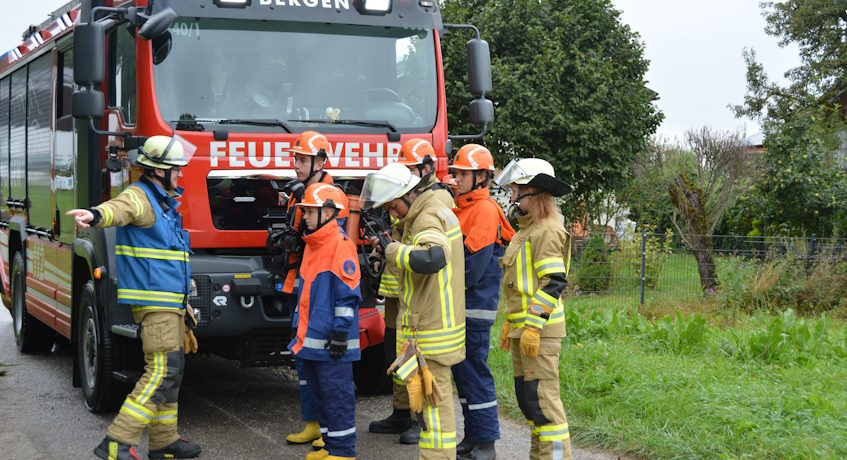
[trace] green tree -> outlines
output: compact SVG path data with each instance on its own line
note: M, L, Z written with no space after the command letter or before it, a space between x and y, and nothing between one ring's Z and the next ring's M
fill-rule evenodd
M766 139L765 144L768 150L764 157L764 173L752 193L745 197L752 215L736 217L743 222L761 221L765 233L816 233L820 236L843 235L847 230L844 223L847 218L844 205L847 177L843 174L846 125L842 114L838 109L839 99L847 85L847 2L831 0L789 0L778 2L761 3L767 21L766 32L780 38L780 45L797 44L802 63L786 73L789 83L785 87L771 81L758 61L754 50L745 50L744 56L747 63L747 93L742 104L734 107L737 116L749 116L759 121Z
M651 102L655 94L646 87L644 76L648 66L638 35L621 21L610 0L585 0L581 1L551 0L523 1L450 0L443 7L444 23L474 23L491 48L493 91L489 98L495 103L495 120L484 140L501 166L510 158L535 156L551 161L559 177L575 186L575 198L567 201L576 205L592 191L616 189L626 182L628 167L660 123L662 116ZM465 45L470 36L467 32L456 32L442 39L451 134L477 132L478 128L467 125L467 106L472 97L467 88Z

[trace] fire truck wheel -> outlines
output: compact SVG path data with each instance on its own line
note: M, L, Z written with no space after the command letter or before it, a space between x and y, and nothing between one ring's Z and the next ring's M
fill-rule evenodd
M13 325L17 347L22 353L42 352L48 350L52 345L56 335L47 326L28 313L25 298L25 273L23 259L20 252L16 252L13 261L11 280L11 297L13 308Z
M78 324L77 356L81 379L81 385L86 408L90 411L96 413L112 411L117 409L124 395L119 393L116 382L112 378L113 357L110 333L104 333L104 329L101 324L101 319L96 307L94 286L92 281L88 281L82 287L80 294Z
M392 381L390 376L386 374L386 370L389 363L385 363L385 358L382 344L369 347L361 351L361 360L353 363L353 373L354 381L358 393L362 395L385 394L392 392Z

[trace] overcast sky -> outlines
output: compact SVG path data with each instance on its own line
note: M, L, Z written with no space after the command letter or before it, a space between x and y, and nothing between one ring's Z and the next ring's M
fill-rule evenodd
M680 136L688 129L706 125L723 130L743 129L749 136L759 129L754 122L734 118L727 105L742 103L745 92L745 68L742 55L743 47L754 47L771 79L781 79L785 71L799 63L796 47L779 48L776 38L764 33L765 22L757 0L612 0L617 9L622 10L622 21L640 34L650 66L646 76L650 88L659 93L658 105L666 117L658 133L669 138ZM5 8L0 21L0 54L20 44L21 34L29 24L38 24L47 18L47 14L65 4L68 0L28 0L15 2L14 8Z

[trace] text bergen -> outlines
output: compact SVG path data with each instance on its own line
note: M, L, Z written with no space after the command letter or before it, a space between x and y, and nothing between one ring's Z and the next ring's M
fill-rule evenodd
M227 166L231 168L242 167L263 168L267 167L280 168L293 168L293 154L289 153L290 142L226 141L214 141L209 144L210 167L218 167L221 159L227 160ZM384 166L398 158L401 145L397 143L373 143L338 142L329 144L331 150L328 154L329 167L356 168L376 168Z

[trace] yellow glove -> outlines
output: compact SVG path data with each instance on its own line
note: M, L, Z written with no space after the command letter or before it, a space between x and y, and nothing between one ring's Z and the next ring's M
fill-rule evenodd
M520 338L520 346L522 355L532 358L537 357L540 344L540 329L527 325L526 324Z
M435 379L428 367L422 367L420 373L422 378L424 389L424 393L427 403L430 407L437 407L437 403L439 398L439 393L436 380Z
M198 349L198 343L196 338L194 335L192 330L186 327L184 337L184 353L186 354L197 353Z
M187 354L197 353L198 349L198 341L193 333L193 329L197 323L193 313L193 309L189 304L186 309L186 313L184 317L185 324L184 333L184 353Z
M500 334L499 343L499 348L504 351L511 351L511 341L509 337L510 328L510 324L507 320L504 324Z
M428 367L428 365L419 347L416 346L416 354L418 359L420 370L421 379L423 383L423 392L427 402L430 407L437 407L437 403L439 395L436 381Z
M406 383L406 387L409 395L410 410L414 413L421 413L423 409L423 394L421 380L419 373L415 373Z

